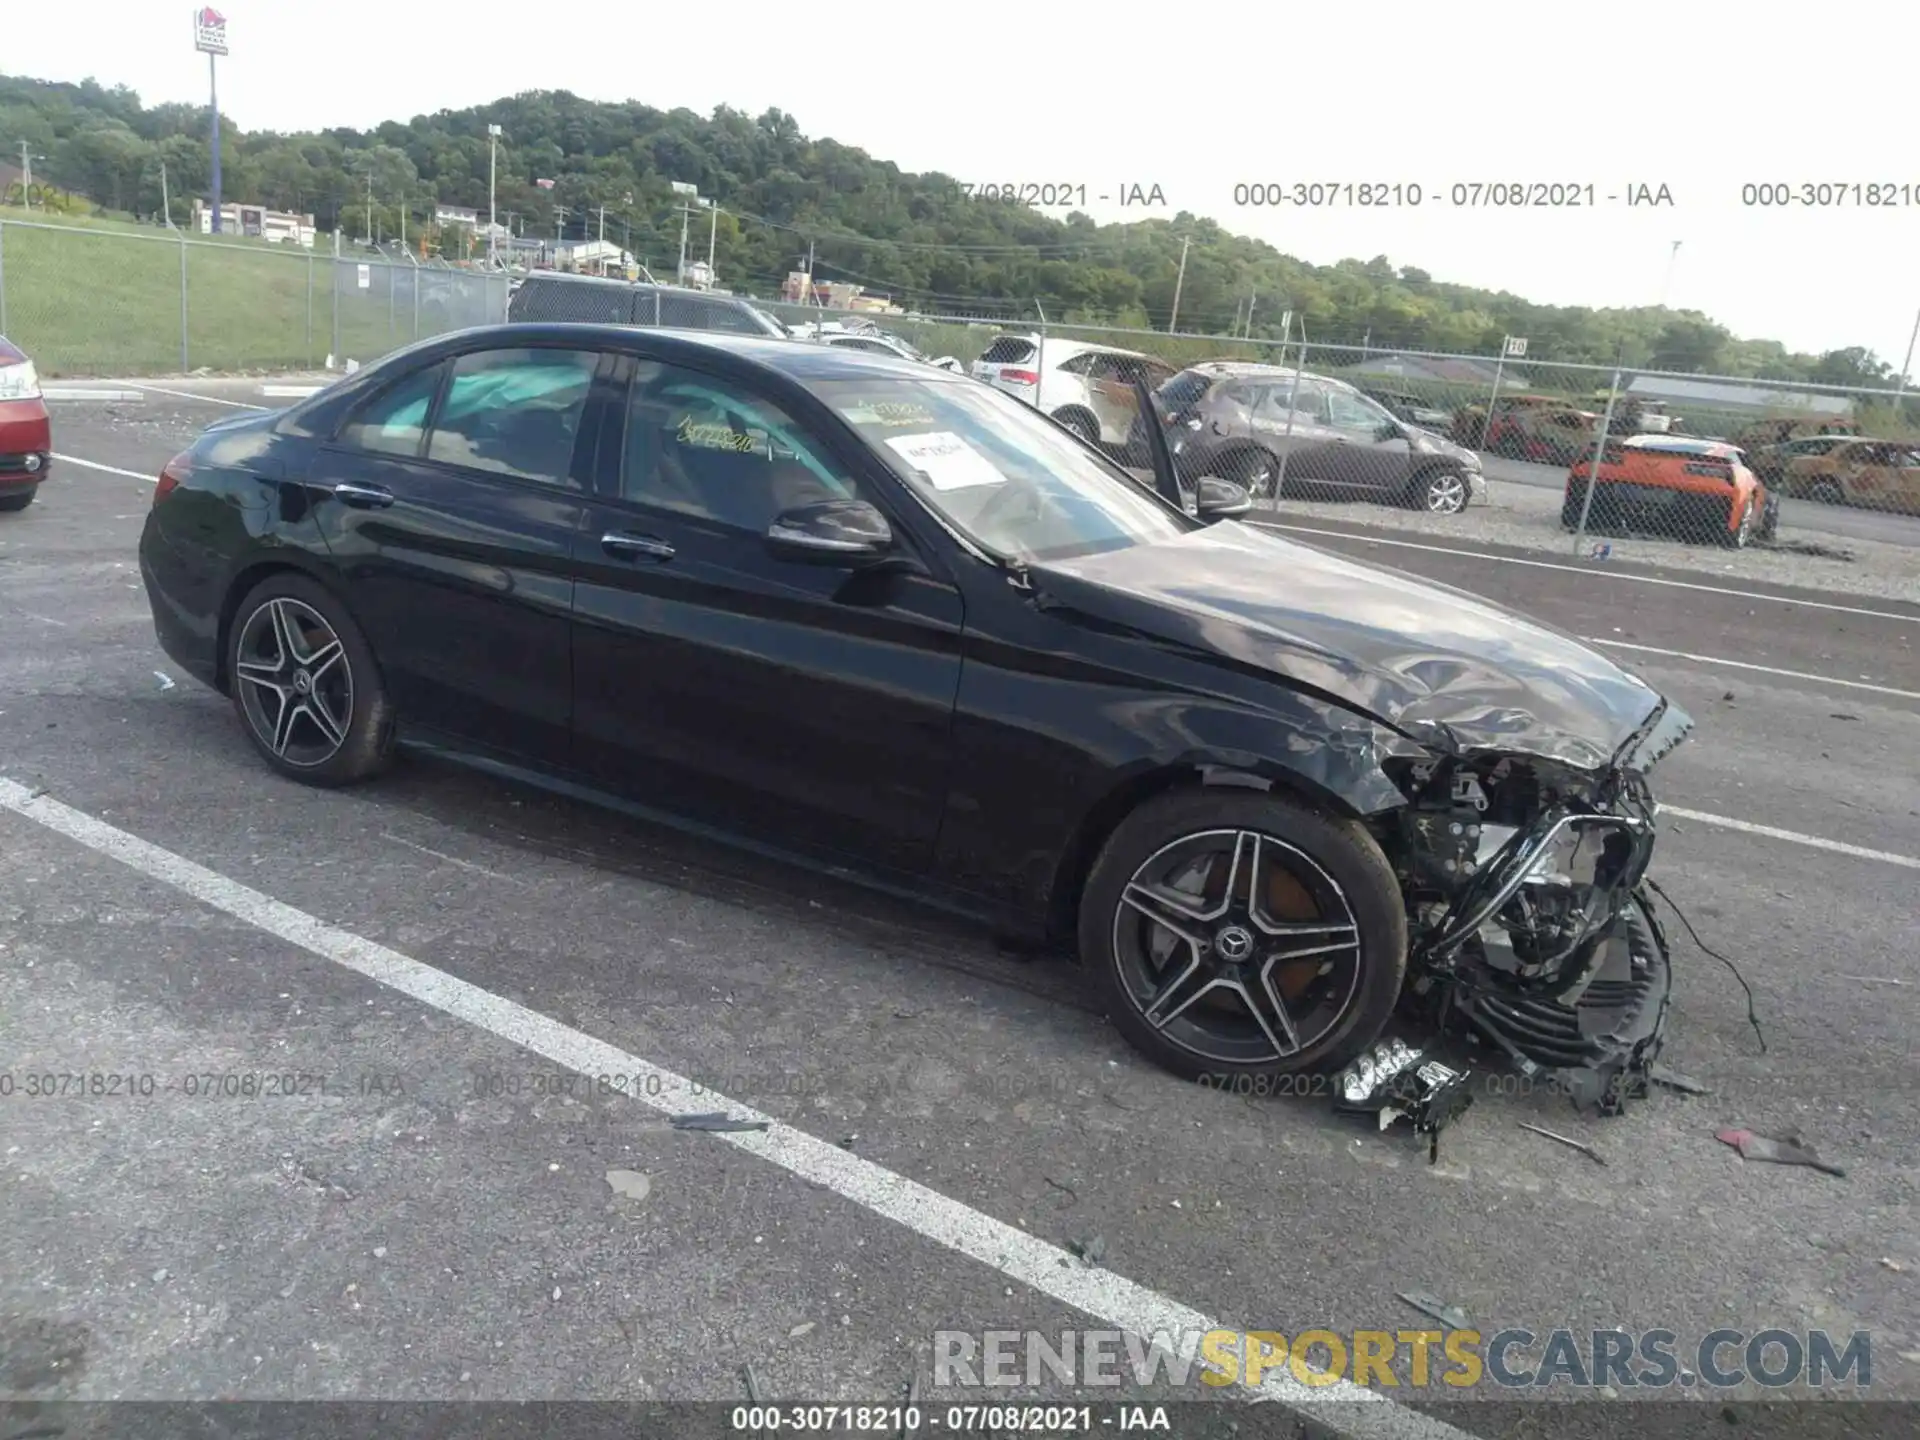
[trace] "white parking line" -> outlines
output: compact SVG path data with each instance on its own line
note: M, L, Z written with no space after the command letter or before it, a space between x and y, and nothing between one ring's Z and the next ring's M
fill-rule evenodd
M1920 625L1920 615L1881 611L1865 608L1634 574L1622 571L1535 560L1492 553L1270 521L1252 521L1255 525L1272 530L1323 536L1360 542L1398 547L1594 577L1771 602L1873 618L1881 618Z
M137 389L170 397L250 410L266 410L270 407L220 398L213 396L142 383L137 385Z
M292 944L584 1075L619 1074L634 1076L633 1099L667 1115L725 1111L736 1118L768 1123L768 1130L713 1135L1077 1310L1152 1343L1155 1335L1228 1329L1204 1314L1102 1267L1090 1267L1059 1247L704 1087L697 1094L688 1079L505 998L305 913L16 782L0 777L0 806ZM1397 1440L1472 1440L1465 1432L1400 1405L1385 1395L1337 1378L1309 1387L1284 1370L1267 1374L1244 1397L1276 1401L1324 1416L1323 1406L1343 1411L1338 1427L1347 1434Z
M1854 858L1871 860L1920 871L1920 858L1901 855L1722 816L1669 805L1663 802L1658 807L1658 813L1731 830L1800 845Z
M1712 665L1758 672L1779 676L1862 690L1904 699L1920 700L1920 693L1865 682L1790 670L1747 662L1595 637L1583 637L1587 644L1659 655Z
M150 475L69 455L57 453L53 457L58 463L75 465L151 483L157 483L157 474Z
M141 391L129 389L112 389L51 385L42 385L41 390L43 400L52 401L134 402L144 400L145 396Z
M326 387L317 385L261 385L260 394L268 397L285 398L305 398L317 393Z

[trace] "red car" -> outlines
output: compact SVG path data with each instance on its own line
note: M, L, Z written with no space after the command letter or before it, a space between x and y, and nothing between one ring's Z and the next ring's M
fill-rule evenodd
M32 503L40 482L46 478L52 462L50 421L34 365L20 349L0 335L0 512L23 510Z

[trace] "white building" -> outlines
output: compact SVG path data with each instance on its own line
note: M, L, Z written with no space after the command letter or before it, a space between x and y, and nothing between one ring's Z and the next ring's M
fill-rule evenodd
M1848 397L1796 391L1765 385L1747 385L1647 376L1640 376L1627 385L1628 393L1669 403L1735 411L1746 410L1769 413L1796 413L1845 417L1852 415L1854 403Z
M316 233L314 216L274 211L263 206L224 201L220 207L223 233L261 239L275 243L290 243L311 249L315 246ZM210 201L195 199L193 225L202 234L212 234L213 208Z

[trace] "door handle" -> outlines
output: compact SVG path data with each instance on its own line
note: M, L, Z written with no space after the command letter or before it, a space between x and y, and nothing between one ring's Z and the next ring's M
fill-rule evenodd
M601 546L610 554L625 558L647 558L660 561L670 560L676 552L672 545L654 537L614 532L602 535Z
M347 482L334 484L331 488L332 495L346 504L358 508L386 508L394 503L394 495L383 487Z

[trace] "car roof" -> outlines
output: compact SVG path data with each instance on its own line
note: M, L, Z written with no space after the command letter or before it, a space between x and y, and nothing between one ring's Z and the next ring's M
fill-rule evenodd
M501 345L562 341L626 351L643 346L667 360L722 356L748 368L802 380L902 377L919 381L944 380L949 374L908 359L828 344L797 343L790 339L705 330L600 323L520 322L469 328L441 338L465 350L490 339ZM973 383L954 376L954 383Z
M1085 353L1093 352L1138 359L1153 359L1157 357L1107 344L1060 339L1056 337L1044 337L1037 332L1002 331L994 336L988 347L997 340L1010 338L1023 340L1038 346L1043 342L1048 356L1062 355L1068 358Z
M1231 360L1199 361L1187 367L1188 371L1211 375L1217 378L1270 378L1278 380L1291 380L1296 373L1295 368L1265 363ZM1339 378L1321 373L1301 370L1297 372L1301 380L1311 381L1354 393L1360 393L1357 387Z
M1708 456L1719 458L1735 458L1743 453L1740 447L1728 443L1652 433L1630 437L1624 444L1636 450Z

